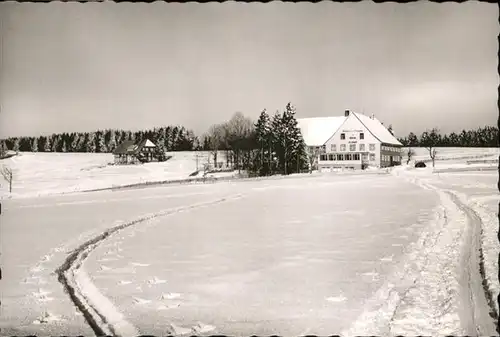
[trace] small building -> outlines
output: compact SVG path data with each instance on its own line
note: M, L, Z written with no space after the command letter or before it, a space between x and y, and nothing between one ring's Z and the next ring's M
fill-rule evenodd
M118 145L116 149L113 151L115 164L135 164L139 162L149 162L158 160L157 149L156 145L148 139L145 139L139 142L135 142L130 140L125 141Z
M342 169L363 169L369 167L387 167L401 164L402 154L402 145L374 115L368 116L346 110L344 116L296 119L297 121L310 155L316 156L316 166L321 171L328 171Z

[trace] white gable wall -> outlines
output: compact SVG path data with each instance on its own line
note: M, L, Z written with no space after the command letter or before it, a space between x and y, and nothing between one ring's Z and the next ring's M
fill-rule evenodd
M359 144L365 144L365 151L375 154L375 161L369 161L369 166L380 166L380 150L381 144L379 140L373 136L370 132L357 117L350 113L350 115L337 131L326 143L326 153L350 153L349 148L349 142L356 143L356 152L360 153L359 148ZM340 152L341 144L345 144L346 148L346 151ZM370 151L370 144L375 144L375 151ZM360 132L364 133L364 139L360 140ZM332 151L332 145L336 144L336 151ZM345 135L345 140L340 139L343 132Z

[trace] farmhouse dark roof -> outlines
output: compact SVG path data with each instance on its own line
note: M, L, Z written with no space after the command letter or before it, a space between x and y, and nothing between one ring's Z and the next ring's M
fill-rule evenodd
M136 145L134 141L128 140L119 144L115 150L114 149L113 154L129 154L134 153L134 146Z
M123 142L119 144L115 150L114 149L113 154L117 155L122 154L136 154L140 152L143 147L144 147L148 140L147 138L146 138L139 142L136 142L129 140Z

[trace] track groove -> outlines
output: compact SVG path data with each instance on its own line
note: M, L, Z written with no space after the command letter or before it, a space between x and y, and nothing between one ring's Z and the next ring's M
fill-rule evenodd
M114 227L106 230L100 234L82 244L77 248L71 252L62 265L55 271L58 276L58 281L63 285L64 289L76 307L83 315L86 321L97 336L104 336L109 335L120 336L125 334L111 322L107 319L106 315L99 310L97 304L83 294L83 290L75 280L75 275L81 267L83 262L96 247L112 235L122 230L152 219L179 213L185 211L204 207L221 203L227 201L241 198L242 194L238 194L214 200L162 211L141 217L137 219ZM125 321L129 334L134 327Z

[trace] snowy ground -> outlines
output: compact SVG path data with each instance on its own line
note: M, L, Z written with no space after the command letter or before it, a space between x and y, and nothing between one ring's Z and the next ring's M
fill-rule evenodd
M62 153L36 153L22 152L17 156L6 159L0 161L0 166L7 166L13 169L14 177L12 194L8 193L8 185L4 180L0 180L0 198L10 197L14 198L39 196L92 190L141 183L183 179L188 179L190 174L197 170L197 161L196 156L198 155L198 168L201 169L208 159L208 152L172 152L167 154L173 156L170 160L160 163L149 163L141 165L108 165L114 161L112 154ZM219 173L214 176L227 176L235 173Z
M0 326L2 335L25 334L49 335L72 334L92 335L93 331L73 305L54 272L75 252L76 261L64 275L97 322L102 315L108 322L99 321L102 330L128 335L151 334L302 335L306 334L383 335L494 334L479 269L479 255L471 247L481 248L488 291L498 295L497 271L498 243L496 239L498 201L496 172L433 173L431 168L420 170L401 167L393 170L391 175L344 175L328 174L270 180L178 186L3 200L0 266L3 272ZM102 239L100 234L116 226L124 227ZM98 237L90 246L81 246L86 240Z

